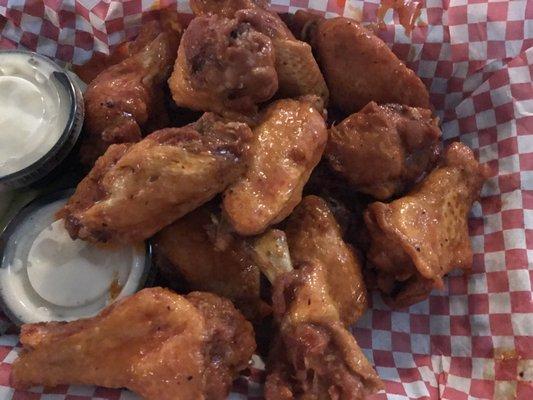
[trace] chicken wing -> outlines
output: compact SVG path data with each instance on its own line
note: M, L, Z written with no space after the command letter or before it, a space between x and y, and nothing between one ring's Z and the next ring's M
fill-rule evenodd
M102 155L110 144L140 141L144 133L163 127L168 119L164 106L163 85L170 74L175 59L180 37L179 27L176 23L165 31L157 22L149 24L139 38L139 42L127 50L132 55L119 63L106 69L90 82L84 95L85 107L85 120L83 138L80 154L83 164L92 165L98 157ZM139 49L139 44L146 44Z
M440 151L440 139L441 133L438 127L437 119L432 117L430 110L391 104L380 106L372 101L359 112L352 115L339 124L330 128L328 144L325 153L332 169L344 176L354 189L372 196L380 200L384 200L407 189L418 181L436 164Z
M236 14L244 22L248 22L258 30L271 38L275 53L276 61L275 65L279 83L279 97L294 98L309 95L318 96L326 106L329 98L329 91L323 76L313 55L311 47L306 43L295 39L293 35L279 16L275 13L256 7L252 9L241 10Z
M156 262L162 275L171 283L183 279L187 282L190 289L195 290L209 291L232 300L248 319L255 323L259 323L270 311L270 307L260 299L260 270L250 256L245 239L236 236L230 238L229 244L222 249L217 248L215 241L214 231L216 235L218 215L213 207L203 206L187 215L161 231L152 240Z
M361 109L371 100L381 104L388 103L404 104L414 107L431 108L427 90L421 80L397 58L382 40L353 20L342 17L330 19L319 17L306 11L298 10L295 17L294 29L301 31L296 36L309 42L315 53L330 92L331 103L346 113L351 114Z
M162 32L162 21L151 21L142 26L136 38L131 41L121 43L113 52L108 55L99 52L95 53L89 61L80 66L74 66L73 70L84 82L88 84L94 80L98 75L108 68L121 62L137 53L154 40Z
M324 266L328 288L331 295L331 300L337 309L341 319L346 325L352 324L363 314L367 306L367 294L363 279L361 263L350 247L343 241L341 230L326 202L317 196L306 196L289 218L285 231L287 236L292 261L297 265L308 262Z
M241 370L245 369L255 349L252 327L229 301L208 293L196 292L184 297L162 288L145 289L130 297L111 305L95 317L68 323L45 323L24 325L21 332L22 352L13 365L11 376L12 385L17 388L25 388L35 385L54 386L62 384L81 384L98 385L113 388L128 388L148 400L226 399L233 380Z
M342 323L327 283L327 273L322 264L302 264L297 270L279 276L274 283L273 296L273 307L279 326L278 336L272 349L267 365L268 374L265 387L265 399L270 400L308 399L313 400L331 399L346 400L363 400L368 395L382 388L382 384L369 362L364 356L355 339L346 329Z
M148 238L164 227L208 201L234 181L242 174L244 167L242 160L245 156L252 133L245 123L227 122L211 114L205 114L198 122L181 128L168 128L153 133L138 143L125 147L111 147L90 173L78 186L76 191L59 215L64 218L66 227L72 237L95 242L109 242L134 243ZM122 157L112 157L124 151Z
M270 38L237 18L230 19L214 15L210 16L201 16L193 19L184 33L173 72L169 80L169 85L176 105L198 110L211 111L222 113L234 112L244 114L253 114L256 110L256 104L269 100L278 90L278 80L275 68L275 55Z
M268 10L268 1L262 0L191 0L191 7L196 15L216 14L228 18L233 18L237 15L245 22L249 23L256 29L271 38L275 52L276 60L276 69L278 76L280 97L297 97L307 95L317 95L327 104L329 92L321 72L312 53L311 47L304 42L297 40L287 27L278 14Z
M377 375L363 355L354 338L346 329L341 319L337 302L332 296L335 289L329 284L327 267L320 262L301 262L294 271L287 239L282 231L271 229L254 241L252 248L261 270L273 284L272 293L272 301L277 332L267 363L268 374L265 387L266 400L311 399L321 400L328 399L346 400L351 399L364 399L366 395L377 391L382 385ZM316 256L315 260L327 258L327 249L322 257ZM294 262L300 262L296 256ZM301 247L296 246L297 253Z
M254 116L258 104L268 100L279 90L280 97L296 97L306 95L317 95L327 102L328 92L326 85L309 45L295 39L278 15L265 9L265 4L258 2L242 0L228 0L224 1L202 0L190 4L198 17L193 20L185 32L172 75L169 82L173 97L177 105L199 110L212 111L231 115L235 113Z
M432 288L442 287L442 277L454 268L469 269L472 263L472 254L467 223L468 214L473 202L477 200L482 186L488 175L488 166L477 163L471 150L461 143L454 143L448 147L441 165L431 172L426 179L407 195L389 204L378 202L371 204L365 213L365 221L368 227L372 241L367 257L377 270L379 287L388 303L395 307L405 307L427 297Z
M286 218L301 200L302 190L311 172L321 158L327 139L327 132L324 120L320 112L307 100L279 100L268 107L263 113L260 124L254 129L254 141L251 145L251 158L246 174L224 192L223 209L225 217L239 234L250 235L261 233L269 226L279 222Z

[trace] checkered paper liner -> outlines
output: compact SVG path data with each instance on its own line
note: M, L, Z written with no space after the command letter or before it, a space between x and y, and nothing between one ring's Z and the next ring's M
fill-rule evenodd
M407 399L530 399L533 394L533 307L532 292L533 236L533 135L533 85L533 1L426 0L416 26L409 37L398 23L397 15L390 10L385 17L386 26L378 33L391 47L422 79L429 89L432 102L441 120L445 140L458 138L475 150L481 162L491 165L491 177L483 189L481 202L475 204L471 213L470 227L475 264L469 274L453 273L446 280L445 290L433 293L428 300L400 312L391 312L375 294L372 306L352 329L365 353L385 382L387 392L374 395L372 399L402 400ZM105 52L134 35L143 21L152 18L155 10L172 5L184 14L190 12L187 2L166 0L103 1L95 0L0 0L0 48L27 48L65 62L84 63L96 51ZM18 339L5 318L0 320L0 400L16 399L69 400L96 399L123 400L136 398L131 392L90 387L65 386L52 389L35 388L29 391L17 391L9 387L10 366L17 354ZM366 23L375 23L379 0L272 0L276 11L293 12L302 8L314 9L328 16L344 15ZM264 364L254 357L254 368L235 383L230 399L261 399Z

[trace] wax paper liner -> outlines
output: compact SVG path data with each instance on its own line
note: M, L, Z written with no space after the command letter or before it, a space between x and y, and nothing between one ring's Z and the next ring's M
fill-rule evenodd
M415 70L429 88L432 101L441 119L445 139L459 138L475 150L481 161L491 165L492 175L482 192L483 198L473 207L470 225L475 264L469 275L453 274L446 280L446 290L433 293L428 300L401 312L391 312L375 295L372 307L353 328L358 341L386 384L386 391L371 398L376 399L530 399L533 394L533 308L532 293L533 229L533 92L531 81L533 63L533 5L532 1L426 0L414 32L408 37L390 10L385 17L386 27L378 33L408 65ZM71 0L15 1L0 0L0 47L26 47L65 62L83 63L95 51L104 51L134 35L142 22L152 17L153 11L170 5L185 13L190 10L185 2L144 0L126 1ZM0 399L126 399L134 397L130 392L89 387L61 387L50 390L39 388L26 392L12 390L8 381L10 366L17 354L17 337L6 333L0 339ZM342 14L366 23L375 23L379 1L308 0L273 0L276 10L293 12L301 8L310 8L331 16ZM236 399L260 399L263 363L256 358L250 375L238 379L231 396ZM9 332L8 322L4 320L3 330Z

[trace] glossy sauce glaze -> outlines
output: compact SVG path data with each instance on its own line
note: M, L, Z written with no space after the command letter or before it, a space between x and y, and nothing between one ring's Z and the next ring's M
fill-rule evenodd
M398 14L398 18L399 22L405 29L406 34L410 34L414 28L416 20L420 17L422 5L422 1L404 0L382 0L377 12L378 25L381 27L385 27L384 18L389 9L395 10Z

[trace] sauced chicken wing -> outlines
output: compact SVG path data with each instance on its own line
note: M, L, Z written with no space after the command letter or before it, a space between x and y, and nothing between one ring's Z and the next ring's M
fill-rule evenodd
M108 68L121 62L139 52L146 46L152 42L163 30L174 30L178 33L182 30L177 20L177 14L168 10L163 10L159 20L151 21L142 26L137 37L133 41L125 42L119 45L109 56L102 53L95 53L89 61L82 65L74 67L74 71L84 82L88 84L92 81L102 72Z
M245 240L238 237L231 237L228 245L222 249L218 249L215 242L217 223L213 221L216 217L216 211L207 206L203 206L175 222L158 233L153 240L155 258L161 272L171 283L184 278L191 289L196 290L208 291L231 299L248 319L254 322L260 322L263 317L269 313L269 306L260 299L260 270L249 254Z
M133 46L131 50L132 55L119 63L106 69L91 81L84 95L85 109L84 137L80 151L82 162L91 166L100 155L102 155L110 144L140 141L144 133L164 126L167 117L163 97L163 85L170 74L179 42L179 32L172 29L157 32L158 25L149 25L149 30L140 36L140 43L148 42L140 50Z
M95 242L113 242L132 243L146 239L161 229L209 200L228 186L243 172L244 166L241 159L246 153L251 136L251 130L243 123L227 122L211 114L205 114L198 122L181 128L169 128L158 131L126 149L113 147L81 183L59 216L65 219L66 227L72 237ZM123 155L119 158L112 156L123 151Z
M354 322L365 311L367 304L367 293L363 280L361 264L351 248L343 241L341 230L326 202L317 196L306 196L289 218L285 231L287 236L292 261L296 264L301 264L307 262L324 265L327 283L333 303L338 310L341 320L348 325Z
M313 56L310 46L304 42L297 40L287 27L278 14L268 10L268 3L263 0L191 0L191 6L195 15L215 14L229 18L240 17L244 22L248 22L256 29L271 38L275 52L276 60L276 67L279 83L279 96L284 97L295 97L307 95L317 95L327 104L329 92L319 68Z
M425 173L433 167L439 156L441 132L438 127L436 118L432 117L430 110L392 104L380 106L372 101L361 110L330 129L326 155L332 169L342 174L356 190L371 195L377 199L384 200L407 189L423 177Z
M392 103L403 104L415 107L431 108L427 89L414 72L406 67L392 52L382 40L353 20L342 17L330 19L319 17L305 11L300 10L296 12L295 23L296 30L301 29L299 36L310 43L316 55L330 92L331 104L349 114L358 111L371 101L379 103Z
M295 39L278 15L265 9L265 3L243 0L228 0L224 1L203 0L190 4L198 17L194 19L186 30L169 84L176 104L198 110L213 111L220 113L254 115L258 104L270 99L278 90L281 97L296 97L306 95L317 95L327 102L328 90L309 45Z
M441 165L429 174L427 178L406 196L387 204L379 202L371 204L365 213L365 221L369 229L372 241L367 257L377 270L379 287L390 304L396 307L408 306L426 297L433 287L442 287L442 277L454 268L469 269L472 263L472 252L469 238L467 222L468 214L473 202L477 200L482 186L488 174L487 167L478 163L470 149L461 143L453 143L447 150Z
M295 39L291 32L277 14L257 7L253 9L240 10L236 15L244 21L249 23L258 30L271 38L275 52L276 62L276 68L279 84L279 96L295 98L300 96L313 95L318 96L326 106L330 95L324 79L312 52L311 47L306 43Z
M95 317L67 323L45 323L24 325L21 332L22 352L13 365L11 379L13 385L19 389L35 385L54 386L62 384L86 384L117 388L125 387L137 393L147 400L225 399L237 374L246 367L255 349L252 326L234 308L229 301L208 293L196 292L184 297L162 288L145 289L130 297L111 305Z
M263 113L260 124L254 129L254 141L251 145L251 157L246 174L224 192L223 207L224 215L238 234L251 235L260 233L268 227L285 219L301 200L303 187L307 181L311 172L321 158L327 139L327 132L324 120L320 112L307 100L279 100L268 107Z
M346 400L362 400L382 387L382 383L368 361L364 356L355 339L345 328L341 320L327 283L327 274L322 264L302 264L298 269L280 276L274 282L273 297L273 307L279 326L279 331L267 365L268 374L265 387L265 399L270 400L308 399L313 400L331 399Z
M278 90L278 80L275 68L275 55L270 38L237 18L230 19L213 15L194 18L184 33L173 73L169 80L169 84L174 100L178 106L183 106L197 110L214 111L219 113L230 112L249 114L256 112L256 104L269 100Z

